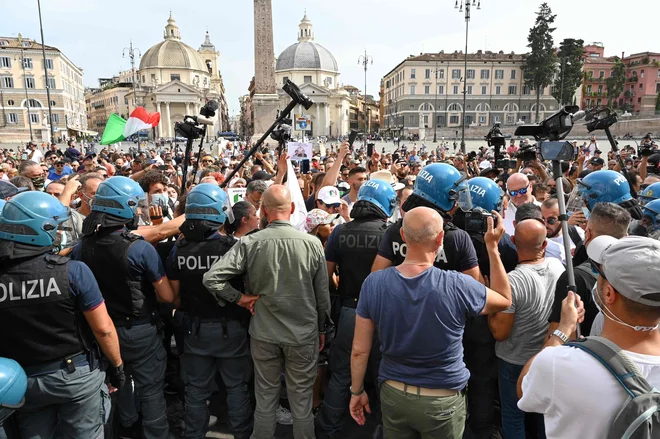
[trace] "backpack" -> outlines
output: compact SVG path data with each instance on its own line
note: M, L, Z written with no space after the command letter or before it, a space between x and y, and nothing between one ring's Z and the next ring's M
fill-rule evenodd
M641 374L636 364L615 344L608 340L601 337L590 337L577 341L570 342L565 345L577 348L589 354L599 361L614 377L624 389L629 396L613 420L608 430L607 439L648 439L660 437L660 391L652 387Z

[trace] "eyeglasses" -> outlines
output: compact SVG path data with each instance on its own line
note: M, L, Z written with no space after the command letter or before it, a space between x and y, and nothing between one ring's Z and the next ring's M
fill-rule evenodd
M554 225L555 224L559 221L558 218L554 217L550 217L546 219L545 218L545 222L550 225Z
M600 276L604 279L607 280L606 276L604 274L599 264L595 261L589 258L589 262L591 266L592 272Z
M329 204L323 202L324 205L329 208L333 208L338 209L341 205L341 203L337 203Z
M529 186L516 190L509 190L508 192L511 197L515 197L519 195L525 195L528 191Z

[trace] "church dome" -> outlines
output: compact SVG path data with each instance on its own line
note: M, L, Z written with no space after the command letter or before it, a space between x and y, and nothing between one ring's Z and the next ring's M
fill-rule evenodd
M281 71L295 69L317 69L334 72L339 71L336 59L331 52L319 44L314 42L313 27L306 14L299 25L298 43L292 45L285 49L277 59L276 67L276 71Z
M204 61L199 53L193 48L182 42L178 27L175 21L170 14L164 35L165 40L149 48L143 55L139 65L140 70L152 68L179 68L203 71L208 71Z

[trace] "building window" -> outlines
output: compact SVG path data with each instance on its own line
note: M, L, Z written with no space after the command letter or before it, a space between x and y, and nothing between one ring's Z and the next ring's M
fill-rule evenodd
M453 93L454 95L459 94L459 86L455 86L457 85L453 86Z
M10 100L7 101L8 106L13 106L15 105L15 101L10 99Z
M512 70L511 73L511 78L509 79L514 80L516 79L516 70Z
M331 77L326 77L325 83L328 84L325 86L329 86L333 84L333 78Z
M510 85L508 88L508 94L511 95L516 95L517 93L517 86L515 85Z
M448 111L451 112L456 112L460 111L460 106L459 108L458 104L454 103L455 104L451 104L448 108Z
M493 123L501 123L501 117L498 115L493 115Z
M7 113L7 123L11 124L15 124L18 123L18 115L15 113Z
M5 88L13 88L14 86L13 78L11 77L3 77L2 80L2 87Z
M312 77L311 75L309 76L304 76L304 83L311 83L312 81Z
M41 105L37 100L33 99L28 99L27 103L28 105L28 107L37 107L37 108L41 107Z
M431 71L431 69L427 69L429 68L425 69L425 79L430 79Z
M180 75L178 74L171 74L170 76L170 80L172 81L176 80L180 80Z
M605 72L603 71L599 71L599 78L602 78L600 79L604 78L605 74Z
M494 111L498 111L500 110L500 106L499 105L495 105L494 107Z
M32 58L24 58L23 61L24 68L29 69L33 68Z
M452 79L460 79L461 77L461 70L459 69L452 69Z
M472 86L470 85L468 85L466 89L466 93L469 95L473 94L472 93Z
M409 122L412 126L415 122L415 118L414 115L410 115L412 116L409 116Z
M410 88L410 95L415 95L415 93L416 89L415 91L416 86L415 85L411 85Z
M504 78L504 70L498 70L500 69L496 70L495 71L495 80L500 79L500 80Z
M3 68L11 68L11 58L9 57L0 57L0 67Z
M489 79L489 75L490 71L486 69L482 69L480 75L481 79L483 80L487 80Z
M639 90L642 91L643 89L643 84L639 84Z
M467 72L467 79L475 79L475 70L473 69L468 69Z
M601 99L598 99L596 105L598 107L602 106L601 105Z
M479 119L479 124L485 124L486 122L486 116L479 116L478 121Z
M641 104L641 97L639 97L637 101L638 104Z
M487 93L487 86L482 86L481 89L481 93L482 95L486 95Z
M48 88L51 89L55 89L56 87L56 85L55 78L51 78L53 77L49 78L48 79Z
M587 85L587 93L591 93L592 91L592 85Z
M440 94L440 95L444 94L444 85L439 85L438 88L438 94Z
M528 85L524 85L522 90L522 94L525 95L529 95L531 91L530 92L530 87Z
M598 88L598 93L603 93L603 85L599 85Z
M590 99L586 99L585 103L587 108L590 108L591 107L591 103Z
M497 85L499 86L496 86L495 94L498 95L502 94L501 93L501 86Z
M591 71L588 71L587 73L587 77L590 79L594 78L593 77L593 73L595 72Z
M644 70L641 70L640 73L640 78L643 78L644 76Z
M411 68L410 73L410 79L415 79L416 77L416 70L415 68Z
M430 87L431 86L428 85L424 86L424 91L425 89L424 93L428 95L429 93L430 95Z
M538 94L541 96L543 96L545 91L545 88L540 88L542 89L538 90Z
M52 59L46 59L46 65L47 69L52 70L53 70L53 63Z
M437 78L440 79L444 79L444 69L441 69L437 71Z
M429 117L428 115L424 115L423 118L423 122L425 126L428 125L429 121Z
M422 111L429 111L430 109L430 105L428 103L424 103L422 106Z
M39 122L39 115L35 113L30 113L29 118L30 116L30 121L34 124L38 124Z
M33 77L26 77L25 80L25 84L26 88L33 89L35 88L35 81Z
M414 108L414 105L410 105L409 109L410 107L410 110L414 110L415 106Z
M54 124L58 124L60 121L60 119L59 114L52 114L52 118L51 122Z
M289 80L288 76L284 76L286 77L283 77L283 84L284 84Z
M454 116L450 116L450 124L458 124L459 122L459 116L455 115Z
M527 110L527 105L525 104L522 105L522 110L525 111Z

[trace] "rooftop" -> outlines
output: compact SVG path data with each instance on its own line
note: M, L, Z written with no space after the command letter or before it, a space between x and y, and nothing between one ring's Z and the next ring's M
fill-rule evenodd
M400 67L403 63L411 61L423 61L427 62L446 61L463 61L465 56L462 50L457 50L452 53L446 53L443 51L436 53L421 53L418 55L410 55L384 76L388 76ZM503 51L496 52L479 50L475 53L468 53L467 56L468 61L524 61L526 54L517 54L514 52L506 53Z

